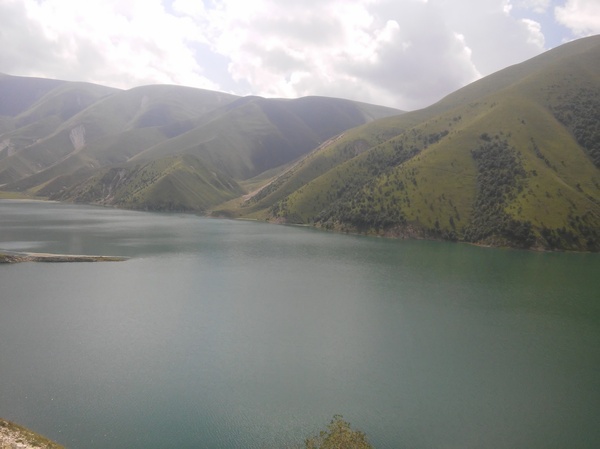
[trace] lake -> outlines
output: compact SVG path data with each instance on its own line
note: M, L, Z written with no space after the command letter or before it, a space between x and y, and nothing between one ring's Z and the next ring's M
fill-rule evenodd
M27 426L72 449L139 448L209 448L213 449L302 447L304 439L323 430L334 414L340 414L355 427L365 432L375 448L600 448L600 255L491 249L452 243L392 240L336 234L313 229L243 221L211 219L192 215L146 213L77 205L0 199L0 250L127 256L126 262L0 265L0 416Z

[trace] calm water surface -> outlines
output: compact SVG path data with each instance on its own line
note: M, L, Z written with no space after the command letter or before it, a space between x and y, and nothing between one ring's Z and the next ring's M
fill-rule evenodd
M375 448L600 448L600 256L596 254L542 254L432 242L398 241L332 234L309 229L178 215L155 214L59 204L4 200L0 202L0 250L130 256L130 260L118 263L24 264L0 266L0 416L27 425L72 449L119 448L281 448L302 445L304 438L319 431L337 412L366 433Z

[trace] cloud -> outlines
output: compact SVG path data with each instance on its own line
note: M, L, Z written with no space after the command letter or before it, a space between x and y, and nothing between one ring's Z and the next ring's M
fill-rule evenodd
M85 2L64 0L0 0L0 43L3 49L0 61L0 70L19 74L54 77L72 80L83 80L120 87L151 83L165 83L188 84L217 89L217 84L203 77L202 71L189 44L201 39L192 20L185 17L177 17L165 13L160 1L154 0L139 1L89 0Z
M225 91L274 97L295 97L309 95L335 96L410 109L426 106L454 90L480 77L539 54L545 47L545 30L539 21L542 14L549 16L550 0L340 0L215 0L0 0L0 71L13 74L89 81L124 88L153 83L172 83ZM567 1L564 6L554 9L557 19L575 30L589 30L595 2Z
M515 0L515 5L520 8L530 10L536 13L541 14L545 13L549 9L551 2L550 0Z
M478 78L480 74L471 59L472 53L463 36L455 32L443 22L441 14L424 2L386 10L384 15L381 11L374 10L375 24L380 24L381 28L374 26L364 48L363 57L350 53L342 63L346 72L354 75L363 83L368 83L375 89L381 102L388 102L392 98L410 109L431 103L450 91L458 88ZM430 30L426 33L421 33L420 28L425 22ZM393 18L383 23L384 17Z
M582 37L600 33L600 3L596 0L567 0L564 6L558 6L554 8L555 16L557 21L571 30L575 36Z
M248 81L255 91L267 96L336 95L411 109L424 106L479 77L538 54L543 50L543 38L533 22L524 22L505 13L503 0L475 0L456 2L445 1L427 2L420 0L363 0L347 1L323 0L309 4L299 1L282 4L273 0L262 0L249 9L239 9L239 1L223 1L214 12L207 12L212 28L208 38L213 44L214 50L230 58L229 70L234 79Z

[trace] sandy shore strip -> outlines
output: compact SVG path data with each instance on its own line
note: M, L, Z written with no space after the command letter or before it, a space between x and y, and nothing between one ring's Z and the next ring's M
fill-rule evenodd
M129 259L125 257L93 255L79 255L57 254L46 253L24 252L20 252L4 251L0 250L0 263L40 262L52 262L56 263L67 262L110 262L125 261Z

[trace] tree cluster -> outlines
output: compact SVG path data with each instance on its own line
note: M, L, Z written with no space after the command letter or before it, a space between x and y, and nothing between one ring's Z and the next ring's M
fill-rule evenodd
M470 151L477 167L477 192L474 204L471 222L465 231L465 240L475 242L482 241L488 238L503 238L517 246L527 248L535 243L535 239L530 222L521 222L510 217L505 211L508 200L513 199L522 188L522 181L526 174L517 152L506 140L492 139L485 133L480 137L483 142L478 148Z
M553 107L553 112L556 118L566 126L572 133L579 145L583 147L592 160L596 167L600 168L600 93L598 89L582 88L573 92L557 106Z
M356 168L350 181L342 183L333 196L334 201L325 207L314 220L327 228L341 223L352 227L359 231L366 232L370 230L383 230L400 225L406 224L406 219L398 202L397 196L392 192L404 190L404 183L395 176L391 176L393 169L414 157L429 145L437 142L448 134L447 130L435 133L426 134L413 129L410 135L391 143L391 147L377 147L369 151L364 157L356 161ZM416 180L413 175L412 182L416 186ZM380 180L385 180L381 186Z

